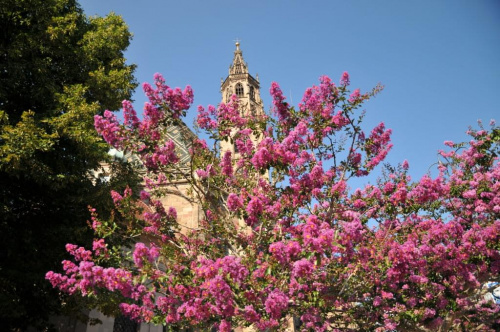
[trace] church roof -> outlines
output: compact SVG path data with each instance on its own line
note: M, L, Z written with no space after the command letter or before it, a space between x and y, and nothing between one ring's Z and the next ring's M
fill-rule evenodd
M191 156L189 150L191 149L193 141L194 141L198 138L184 122L180 121L179 125L172 125L168 128L167 133L167 137L175 143L176 149L177 154L180 160L180 164L184 166L190 165L189 164Z

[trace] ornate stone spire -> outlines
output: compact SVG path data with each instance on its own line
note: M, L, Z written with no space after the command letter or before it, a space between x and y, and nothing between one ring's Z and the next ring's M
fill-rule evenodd
M236 43L236 49L234 52L234 58L229 70L229 75L246 74L248 73L248 68L243 58L242 52L240 48L240 44L238 40Z
M260 87L259 80L254 78L253 76L249 74L247 63L244 61L239 41L236 41L236 49L234 52L233 60L229 68L229 74L227 78L221 82L222 102L227 103L232 95L236 94L240 100L240 105L241 105L249 111L255 114L263 111L262 101L260 97Z
M264 114L263 103L260 96L260 84L258 79L256 79L249 73L247 63L244 61L239 41L236 41L236 49L234 52L233 60L229 68L229 74L226 79L221 82L222 103L228 103L230 100L232 95L237 95L239 102L239 107L240 111L243 116L255 116ZM231 142L221 142L221 151L228 150L233 151L233 157L238 154Z

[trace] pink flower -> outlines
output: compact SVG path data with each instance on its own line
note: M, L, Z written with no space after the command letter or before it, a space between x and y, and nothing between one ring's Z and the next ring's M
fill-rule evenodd
M355 89L354 92L350 95L349 100L350 103L354 103L360 100L360 89L358 88L359 89Z
M257 313L252 305L246 305L244 311L244 318L249 322L254 323L260 320L260 315Z
M119 193L113 190L111 190L111 194L114 204L118 206L123 198Z
M476 190L472 189L467 191L466 191L462 194L464 198L475 198L476 196Z
M233 174L233 170L231 154L232 154L231 151L226 151L221 161L222 174L223 174L228 177L231 177Z
M143 201L147 202L149 201L151 197L149 192L142 190L140 193L140 197Z
M259 197L255 196L251 198L247 206L246 210L249 215L254 216L256 217L260 215L260 214L263 210L263 206L262 201Z
M297 241L292 241L288 242L285 249L289 257L293 258L297 255L302 251L302 249L300 245Z
M84 249L86 248L75 246L77 245L71 244L66 244L66 249L73 257L74 255L75 260L80 261L91 261L92 259L92 255L91 251L87 250Z
M124 116L124 124L129 127L135 129L138 127L140 122L133 107L131 102L125 99L122 103L123 112Z
M133 255L133 259L136 266L140 268L144 267L144 262L153 263L156 258L158 258L158 257L160 253L158 248L153 244L151 246L149 250L144 243L136 242L135 249Z
M346 86L350 85L350 81L348 72L344 71L346 72L343 72L340 82L340 83L342 86Z
M308 260L304 258L295 262L293 265L292 276L296 278L305 277L309 276L313 272L314 268L313 264Z
M285 247L285 245L281 242L274 242L276 243L272 243L269 247L269 252L271 252L274 257L282 264L286 263L288 259L287 254Z
M208 173L205 170L199 169L195 171L196 175L201 179L207 178L208 177Z
M271 95L273 98L273 106L272 110L278 117L279 121L281 121L286 122L288 119L290 115L288 105L285 101L286 98L284 97L282 92L277 82L272 82L271 85L270 91Z
M220 324L219 325L219 331L224 332L228 332L232 331L231 327L231 323L230 322L226 320L222 320Z
M271 318L275 319L279 319L281 317L282 313L288 306L288 297L284 293L277 289L274 289L268 296L265 302L265 309L268 314L270 314Z
M95 128L100 135L104 138L107 143L116 148L120 149L125 138L123 136L117 119L115 115L107 109L104 113L104 116L96 115L94 117L94 124Z
M450 141L445 141L444 144L449 147L453 148L454 144L454 142Z
M266 147L262 147L256 152L252 158L252 163L256 169L261 169L266 168L268 164L271 160L271 155Z
M381 291L382 298L387 299L391 299L393 298L393 294L389 292Z
M233 193L232 193L228 195L227 202L228 209L231 211L235 211L243 206L241 199L239 196Z
M435 316L436 312L434 309L429 308L425 308L425 311L423 317L425 319L431 318Z
M106 253L107 249L106 247L105 240L104 239L100 239L98 240L94 240L93 243L93 251L95 252L96 256L100 256L102 254Z
M198 125L201 129L204 129L210 131L216 129L218 125L216 121L212 118L210 112L205 111L205 110L202 106L198 106L198 115L196 120Z

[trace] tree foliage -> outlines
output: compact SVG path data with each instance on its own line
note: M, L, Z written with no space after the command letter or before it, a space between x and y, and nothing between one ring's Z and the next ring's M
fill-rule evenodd
M321 77L320 85L307 89L298 108L289 106L276 82L271 87L273 106L271 115L251 115L240 105L237 96L217 107L198 108L198 125L216 141L231 140L237 147L237 154L209 147L204 140L193 140L189 165L180 163L175 144L168 137L169 127L177 124L192 101L192 90L169 89L160 75L156 76L154 88L146 83L144 89L149 99L141 121L128 101L123 103L124 123L120 124L110 111L95 117L96 128L111 145L118 149L131 151L141 159L146 172L140 200L135 200L129 188L123 194L111 192L121 220L102 218L93 210L92 225L97 237L91 250L68 243L66 248L74 260L63 262L65 273L47 272L47 279L56 287L67 293L99 298L112 292L124 298L120 306L123 313L137 320L162 324L173 330L187 326L228 331L237 326L251 326L261 331L286 329L286 317L297 317L303 330L470 330L497 330L499 307L485 298L483 283L500 280L500 200L499 129L470 131L471 141L466 144L447 143L449 152L441 151L442 158L436 178L427 175L416 181L410 180L407 161L398 167L388 167L378 183L354 190L349 189L349 180L366 176L382 162L391 148L389 129L382 123L367 131L361 123L363 103L382 89L378 86L370 92L350 91L349 75L345 72L337 86L327 77ZM178 223L175 209L163 205L161 199L180 183L189 184L188 198L202 207L202 215L197 228L189 229ZM118 247L108 242L115 236L136 240L134 245Z
M97 204L106 212L112 204L103 194L109 191L109 184L93 178L92 173L106 157L108 147L96 133L93 124L93 117L104 108L115 110L119 108L121 100L130 98L136 84L133 77L134 65L126 65L123 53L132 38L122 18L112 13L105 17L86 17L75 0L2 0L0 7L0 251L0 315L4 328L24 328L28 325L43 327L49 315L60 312L58 295L42 280L47 269L54 268L63 257L61 250L68 240L83 244L91 242L92 236L85 228L88 217L87 204ZM123 167L118 171L125 175L131 170Z

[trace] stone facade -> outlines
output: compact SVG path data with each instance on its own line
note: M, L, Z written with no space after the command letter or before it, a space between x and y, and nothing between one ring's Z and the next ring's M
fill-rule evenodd
M189 185L185 183L179 183L175 188L171 188L172 191L178 191L180 195L171 194L166 196L161 199L163 206L167 207L174 207L177 212L177 219L181 227L181 233L189 229L194 229L198 227L202 212L200 207L198 204L194 203L187 199L187 192L189 189Z

